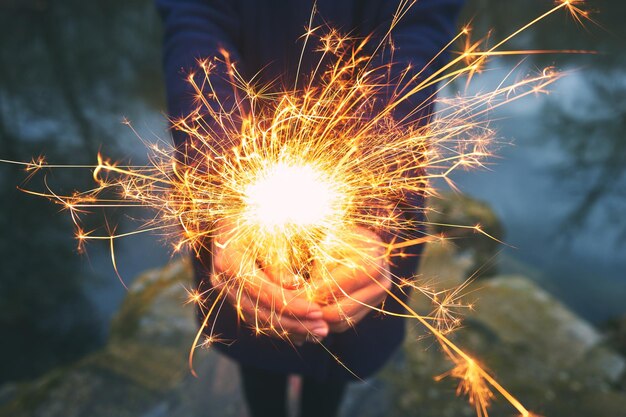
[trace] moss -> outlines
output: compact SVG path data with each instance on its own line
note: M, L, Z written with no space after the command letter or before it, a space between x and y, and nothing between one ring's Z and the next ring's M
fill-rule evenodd
M193 314L182 308L180 283L188 283L191 278L189 264L175 263L163 270L146 273L134 283L112 326L112 337L106 347L69 367L57 370L36 381L18 387L12 400L0 407L0 417L118 417L145 415L156 408L161 415L184 416L204 413L209 405L214 415L236 415L242 411L236 385L227 387L224 376L235 372L231 364L225 367L211 351L201 362L206 379L193 385L185 364L188 345L196 326ZM472 292L471 299L479 299L478 309L467 316L463 329L451 336L463 349L481 360L500 382L534 411L547 415L575 417L614 417L624 410L626 395L616 389L624 361L605 345L595 330L531 281L520 276L499 276L474 284L467 290ZM453 417L474 416L475 412L466 399L455 397L456 381L446 379L437 383L432 379L453 367L431 337L425 337L421 327L410 321L408 336L399 359L390 363L381 376L388 396L389 410L384 414L393 417ZM491 407L490 417L509 416L515 411L504 401L498 400ZM414 299L411 305L418 305L421 311L430 308ZM441 257L450 255L439 251Z
M192 281L192 272L190 262L178 261L168 266L162 270L155 270L147 272L138 277L113 320L111 324L111 330L110 334L113 341L117 341L134 337L140 329L140 320L153 306L155 299L167 289L175 285L181 284L187 287Z
M93 369L123 378L140 387L157 392L163 392L168 390L185 376L187 372L184 352L158 346L132 343L126 343L122 345L112 345L104 351L90 359L85 365Z
M147 335L143 334L142 320L162 307L157 301L166 302L180 307L180 299L167 300L169 289L183 283L188 284L192 277L189 263L176 262L163 269L147 272L136 280L112 324L111 339L104 348L67 367L57 369L30 383L19 386L9 402L0 407L0 417L39 416L43 417L116 416L136 416L145 410L146 405L155 403L179 384L188 374L186 363L187 344L189 337L178 334L177 343L163 343L158 333ZM191 329L195 324L191 315L182 315L182 320L189 319ZM161 323L163 328L167 328L168 323Z
M17 387L17 392L13 395L13 399L7 403L0 406L0 417L9 417L32 416L34 411L41 405L46 403L49 398L50 392L63 383L64 378L71 367L54 369L33 383L21 384Z
M543 415L578 417L612 417L623 414L626 395L608 381L618 381L624 368L624 360L605 346L593 328L532 282L524 277L500 276L488 281L482 281L470 288L478 299L478 310L468 315L462 329L449 337L471 355L480 359L484 366L510 391L532 410ZM393 406L389 416L454 417L475 414L464 398L453 398L456 382L451 380L434 381L433 377L443 373L452 367L432 338L423 338L420 327L412 326L403 349L403 365L385 369L383 377L393 388ZM510 416L514 411L506 401L497 400L490 409L490 417Z
M458 254L468 253L474 262L470 267L470 274L479 270L479 277L494 276L497 272L493 260L499 249L499 244L498 240L502 241L504 237L504 228L498 217L488 204L474 198L459 194L447 193L438 198L431 198L427 204L432 210L428 217L433 224L430 228L430 232L434 234L443 234L453 239ZM477 233L474 229L465 227L443 226L442 225L474 226L479 225L490 237Z

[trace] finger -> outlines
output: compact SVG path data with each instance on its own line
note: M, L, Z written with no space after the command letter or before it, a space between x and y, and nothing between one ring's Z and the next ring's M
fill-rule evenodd
M387 290L377 284L373 284L359 290L347 297L342 299L339 304L343 312L350 317L354 316L360 311L365 310L365 311L377 308L387 295Z
M342 320L338 322L333 323L329 323L329 331L333 333L341 333L346 331L351 328L354 328L361 320L367 316L371 310L368 309L361 311L356 315L352 317L346 317Z
M370 284L374 281L384 281L389 275L387 259L378 248L362 250L351 248L349 254L344 254L344 259L340 265L335 265L326 267L326 265L318 265L316 270L318 279L321 283L320 287L320 291L327 298L332 298L333 293L337 298L346 293L349 294L359 290Z
M246 249L242 247L235 242L229 242L220 247L215 246L213 264L216 272L224 274L231 278L238 277L243 277L254 276L256 272L256 266L252 256L245 256Z
M321 307L316 303L304 297L302 292L288 290L271 280L257 265L251 256L245 256L245 252L236 244L222 245L217 255L218 267L229 279L236 280L228 292L229 300L236 306L240 316L246 315L257 318L257 313L251 310L255 309L277 313L279 317L292 316L289 320L284 320L284 326L290 331L297 331L302 332L302 327L322 337L326 335L328 327L325 322L321 322L322 316ZM242 303L244 291L251 303ZM301 326L299 322L306 322L306 326Z
M369 276L365 270L357 270L359 269L341 265L331 271L328 278L331 284L329 286L338 297L344 296L346 294L350 294L370 284L371 284L373 277Z
M365 288L372 286L380 287L382 285L388 287L391 282L389 276L389 271L386 265L373 265L363 269L357 269L341 266L332 271L332 275L329 279L334 283L327 288L334 286L332 296L334 302L337 302L343 298L355 293Z
M262 266L262 270L272 282L284 288L289 289L296 289L301 282L293 273L289 268L280 262L276 262L266 266Z
M320 305L303 296L303 292L286 289L276 283L250 259L242 254L235 245L228 245L217 251L216 262L216 269L233 278L240 280L242 285L258 300L258 304L268 308L273 308L289 314L301 320L316 320L322 317Z
M337 325L347 321L350 324L356 324L371 311L376 310L387 296L387 291L384 286L376 284L372 284L342 299L338 302L322 308L324 318L328 323L331 330Z
M288 291L268 280L261 270L256 270L253 278L249 277L245 279L232 278L230 283L226 282L225 285L229 285L226 294L231 304L235 306L238 314L243 320L251 324L258 330L272 330L281 337L293 334L305 335L312 334L319 339L327 336L329 330L327 323L322 320L323 315L320 306L298 296L293 291Z
M328 326L326 322L321 319L322 315L320 309L320 317L314 320L308 319L300 320L280 312L275 306L262 304L255 295L250 293L244 287L244 291L229 291L229 299L236 304L239 312L247 322L253 323L256 328L260 330L264 330L268 328L283 336L287 336L292 334L296 334L305 336L311 334L317 337L325 337L328 333Z
M286 289L259 274L260 279L258 283L250 290L258 292L258 300L261 305L274 308L282 314L288 314L299 320L317 320L322 318L321 308L319 304L307 298L303 291L297 291Z

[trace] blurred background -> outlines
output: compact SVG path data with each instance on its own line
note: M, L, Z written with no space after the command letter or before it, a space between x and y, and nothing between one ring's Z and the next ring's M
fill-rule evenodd
M502 143L486 170L456 173L454 179L466 196L453 196L432 203L447 220L463 224L481 223L510 246L502 246L471 235L451 246L428 247L421 273L452 283L481 268L476 285L477 312L471 314L457 337L536 411L555 416L626 416L626 379L624 375L626 347L626 28L626 2L591 0L582 4L602 26L576 23L564 13L557 13L510 43L515 49L591 49L599 54L539 55L526 58L517 71L523 75L552 64L569 73L544 95L533 96L500 108L492 115ZM71 221L56 205L16 190L27 176L20 168L0 163L0 416L122 416L223 415L244 416L232 366L209 351L198 358L201 379L189 378L183 355L193 333L192 311L181 306L190 273L185 262L171 259L170 250L157 236L139 236L121 242L116 249L121 272L132 290L124 291L111 268L107 245L88 244L86 255L77 253ZM127 117L146 140L168 137L160 59L160 22L151 0L0 0L0 159L27 161L42 154L49 162L61 164L93 164L98 151L116 160L146 161L144 146L121 121ZM474 413L464 402L454 400L454 384L431 379L447 367L433 345L415 328L402 352L377 379L351 389L343 415L454 416ZM476 36L492 31L492 39L499 39L551 7L552 1L470 0L459 23L472 22ZM469 92L485 91L496 86L521 59L513 57L493 60L486 71L472 81ZM92 181L88 172L67 170L52 172L47 179L54 190L86 189ZM497 402L492 415L511 415L511 411ZM111 222L128 227L124 212L120 212ZM453 85L443 95L456 95L465 85Z

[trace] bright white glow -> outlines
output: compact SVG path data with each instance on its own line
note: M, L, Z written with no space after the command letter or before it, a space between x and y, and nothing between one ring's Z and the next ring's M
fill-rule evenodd
M266 228L283 228L287 226L309 227L322 225L324 221L335 215L340 202L339 194L328 177L320 170L309 164L296 165L284 162L280 162L260 171L254 180L245 188L244 199L247 206L247 219Z

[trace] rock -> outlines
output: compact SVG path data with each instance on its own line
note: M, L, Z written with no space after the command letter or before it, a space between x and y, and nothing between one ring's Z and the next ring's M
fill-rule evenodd
M450 289L458 286L470 278L474 280L493 276L496 271L496 259L499 251L497 239L503 239L503 228L497 217L488 205L470 197L454 194L447 194L439 198L430 198L429 203L431 210L428 219L432 224L427 227L432 235L444 235L449 238L430 242L425 245L417 273L420 283L438 291ZM423 314L429 313L431 309L430 301L423 298L417 298L416 308ZM481 234L471 228L478 224L490 237Z
M458 248L454 243L444 240L427 243L425 246L417 274L434 287L438 289L444 289L456 286L460 284L465 280L472 275L472 269L475 267L477 260L467 253L460 253Z
M624 355L626 355L626 315L610 319L603 327L608 335L608 341L611 346Z
M15 417L76 417L83 416L100 417L209 416L242 416L243 408L239 394L235 367L213 352L199 352L197 361L199 378L192 378L187 366L187 352L197 329L192 306L183 306L186 295L184 288L192 283L190 264L178 260L162 270L149 271L135 281L112 324L109 343L101 350L66 368L56 370L30 383L3 389L4 397L11 396L0 405L0 416Z
M191 376L187 364L187 356L197 328L193 306L185 305L186 289L192 281L191 267L187 262L175 261L166 268L147 272L135 281L111 326L110 339L104 348L65 368L57 369L34 381L22 384L6 384L0 388L0 417L194 417L246 417L236 366L212 350L197 352L195 363L198 379ZM522 276L493 276L489 279L476 281L466 289L478 307L465 317L464 326L451 337L496 376L500 382L532 410L549 417L616 417L626 415L626 393L618 388L625 379L625 361L594 328L529 279ZM341 416L377 417L381 416L458 417L476 415L465 398L455 397L456 382L446 379L437 383L432 379L452 368L435 343L415 321L408 321L409 335L403 348L379 376L365 383L350 386ZM425 251L419 273L445 287L457 285L486 260L496 255L492 240L479 236L475 248L459 241L429 245ZM440 207L441 222L473 224L479 220L490 234L501 237L497 220L484 204L462 199L462 208ZM515 415L514 410L499 398L490 411L491 417ZM412 304L428 312L424 297L414 293Z
M622 355L626 357L626 315L613 318L609 320L604 324L603 329L605 332L607 340L607 345L614 349ZM626 373L623 373L621 381L619 385L626 392Z
M463 276L466 277L475 273L477 277L487 277L496 274L495 260L500 245L498 241L502 241L504 237L504 229L496 214L488 204L468 196L455 193L446 193L439 197L430 198L428 204L429 208L428 221L432 223L429 227L429 233L436 235L442 234L450 239L445 244L450 249L454 248L457 260L461 261L465 269ZM473 226L479 226L488 236L477 231Z
M547 416L578 416L611 417L623 414L626 406L626 393L615 388L626 370L626 362L622 356L607 347L599 332L530 280L521 276L497 276L468 288L478 300L477 309L465 318L464 327L452 335L453 340L489 369L503 385L532 410ZM436 384L432 377L446 372L451 366L430 338L417 340L422 330L414 326L412 336L407 341L403 350L406 371L388 374L388 380L394 387L394 415L410 417L451 416L474 415L464 400L451 398L454 394L454 381L446 380ZM491 416L508 416L515 412L502 399L493 404ZM602 406L596 398L604 398Z

